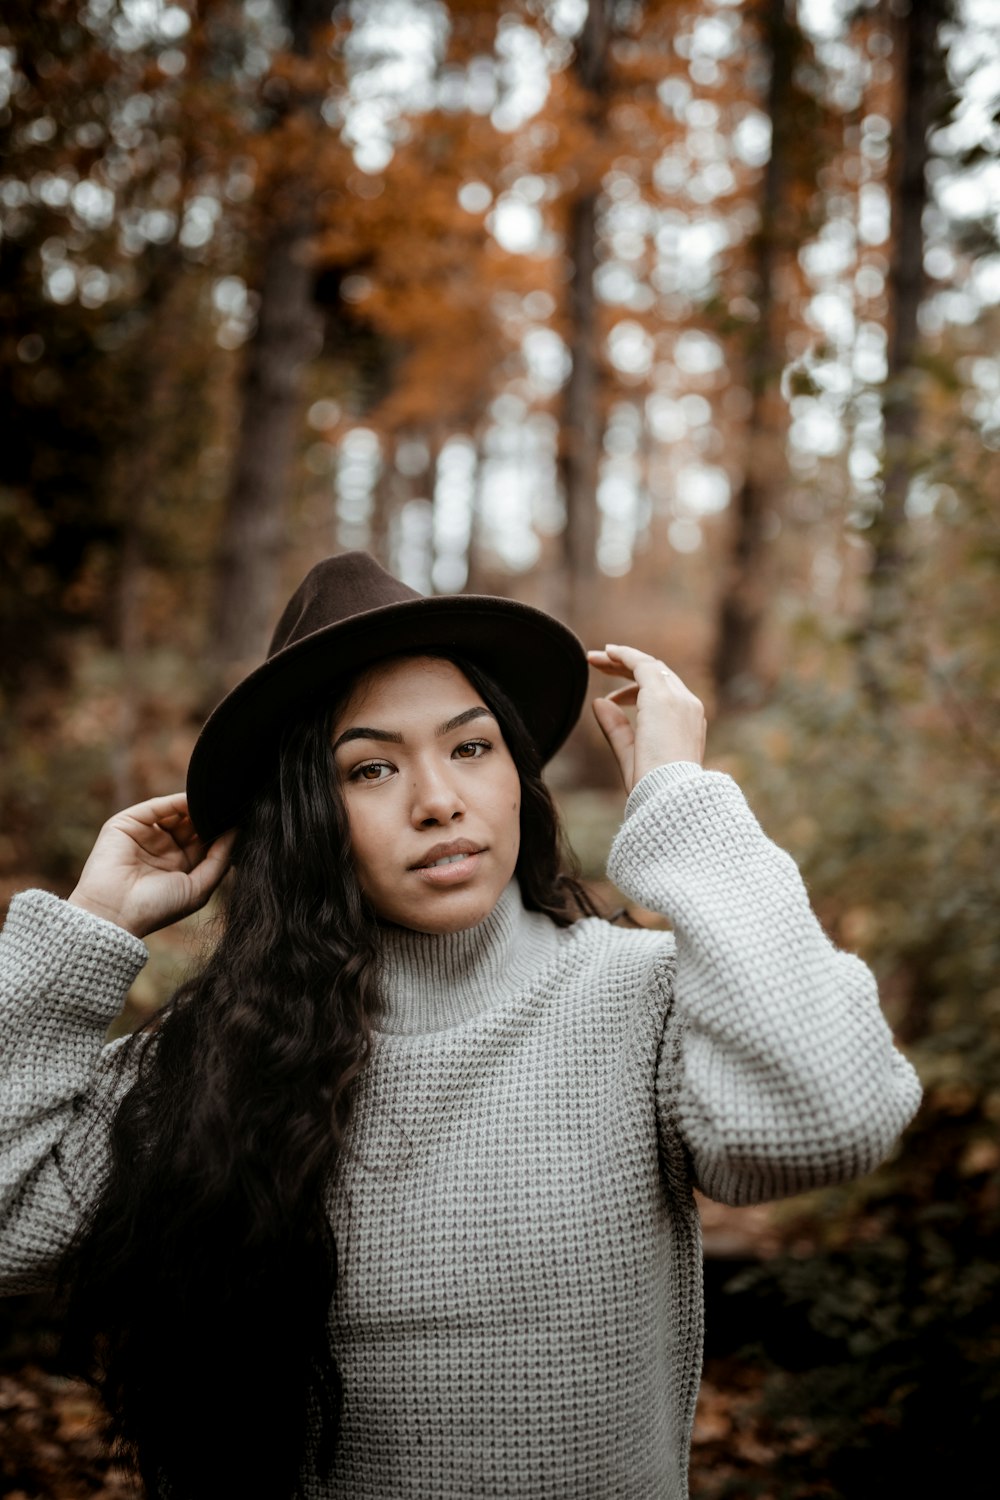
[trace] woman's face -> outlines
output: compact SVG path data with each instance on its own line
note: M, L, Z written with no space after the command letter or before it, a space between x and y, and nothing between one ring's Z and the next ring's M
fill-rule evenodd
M476 925L489 914L514 872L519 849L520 783L518 773L493 715L461 671L450 661L422 657L388 660L360 676L334 723L332 739L340 788L349 817L353 857L360 885L382 920L428 933L453 932Z

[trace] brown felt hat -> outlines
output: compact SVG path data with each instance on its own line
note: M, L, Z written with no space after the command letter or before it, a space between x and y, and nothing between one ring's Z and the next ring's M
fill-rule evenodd
M480 595L422 596L389 574L368 553L353 551L326 559L314 566L293 594L276 627L265 662L244 679L218 704L201 731L188 766L187 791L190 815L202 839L211 839L238 822L276 764L281 734L291 719L328 701L339 684L379 659L424 648L457 652L487 672L517 705L544 762L562 745L581 712L588 680L587 658L579 640L565 625L538 609L505 598Z

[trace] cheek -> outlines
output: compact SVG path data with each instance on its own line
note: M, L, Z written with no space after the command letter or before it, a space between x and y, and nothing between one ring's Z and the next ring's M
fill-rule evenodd
M521 791L520 783L517 779L509 790L509 813L505 816L510 830L510 842L512 854L516 859L520 846L520 829Z
M372 807L349 803L347 808L350 831L350 849L356 873L362 888L367 890L378 875L377 853L380 847L385 848L385 834L381 832Z

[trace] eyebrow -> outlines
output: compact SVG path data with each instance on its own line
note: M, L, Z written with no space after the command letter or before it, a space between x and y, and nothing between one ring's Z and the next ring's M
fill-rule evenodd
M367 739L392 743L404 743L404 737L400 732L358 725L347 730L337 738L333 746L334 752L344 744L354 740ZM484 706L476 706L462 712L438 726L434 732L437 737L444 736L459 727L480 717L494 718L493 714Z

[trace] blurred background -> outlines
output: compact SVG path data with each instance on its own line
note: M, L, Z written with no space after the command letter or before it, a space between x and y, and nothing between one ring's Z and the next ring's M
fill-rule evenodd
M798 858L828 932L875 966L888 1016L926 1083L925 1108L894 1160L860 1185L741 1214L705 1206L709 1351L694 1449L695 1496L993 1495L993 1439L1000 1416L1000 618L1000 243L1000 12L992 0L8 0L0 35L0 896L34 883L66 895L104 817L140 797L180 787L198 724L227 686L260 659L283 598L319 556L363 546L420 591L508 594L560 614L591 646L624 639L665 657L711 707L710 763L736 775L767 830ZM26 1299L0 1316L0 1494L63 1497L128 1493L101 1455L87 1394L54 1373L50 1315ZM551 771L586 876L598 883L623 802L604 742L585 721ZM199 948L196 921L156 937L123 1025L162 1003Z

